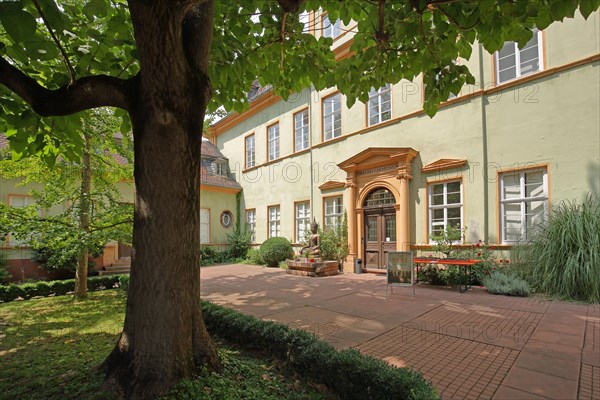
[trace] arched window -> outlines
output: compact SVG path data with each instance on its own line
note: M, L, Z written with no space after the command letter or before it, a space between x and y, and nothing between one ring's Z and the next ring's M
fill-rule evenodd
M384 188L379 188L371 192L366 198L363 207L371 207L393 205L396 203L393 193L388 190Z

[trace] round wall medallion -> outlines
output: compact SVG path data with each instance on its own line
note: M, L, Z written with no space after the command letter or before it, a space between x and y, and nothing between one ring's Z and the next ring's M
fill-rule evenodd
M220 217L220 221L223 227L228 228L232 226L233 222L233 216L231 212L227 210L225 211L223 211Z

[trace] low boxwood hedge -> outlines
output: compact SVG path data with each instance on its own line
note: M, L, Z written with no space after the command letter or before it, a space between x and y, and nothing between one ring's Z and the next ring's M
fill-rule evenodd
M281 360L288 360L290 366L298 373L316 383L324 384L336 393L342 399L412 399L417 400L438 399L435 389L420 373L411 369L393 367L382 361L353 350L338 351L331 345L320 340L312 334L301 330L294 330L283 324L262 320L207 302L203 302L203 310L206 326L210 333L248 349L264 351Z
M75 279L52 281L43 281L21 284L0 285L0 302L8 302L19 298L26 299L39 296L44 297L52 295L64 295L75 290ZM110 276L94 277L88 278L88 291L94 291L114 288L116 284L121 284L120 275L112 275Z

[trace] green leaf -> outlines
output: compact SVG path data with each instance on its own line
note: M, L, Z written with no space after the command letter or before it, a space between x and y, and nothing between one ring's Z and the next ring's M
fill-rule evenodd
M35 18L29 13L25 11L13 9L12 12L0 13L0 20L6 32L15 42L20 43L32 38L35 33L37 24Z
M590 15L600 7L600 0L581 0L580 3L580 12L585 19L587 20Z

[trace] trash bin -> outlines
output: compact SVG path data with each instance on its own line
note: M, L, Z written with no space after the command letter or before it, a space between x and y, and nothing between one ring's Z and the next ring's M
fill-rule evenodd
M355 273L360 274L358 273L362 273L362 260L359 258L357 258L355 262Z

